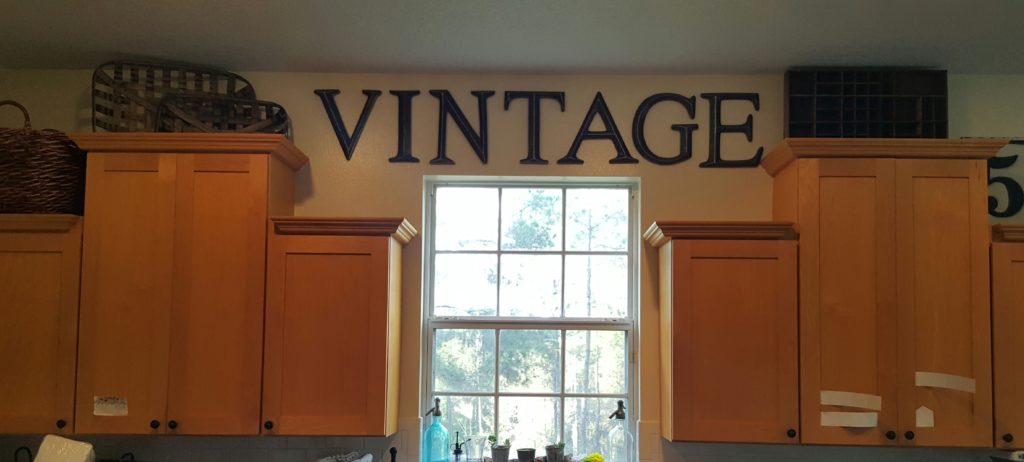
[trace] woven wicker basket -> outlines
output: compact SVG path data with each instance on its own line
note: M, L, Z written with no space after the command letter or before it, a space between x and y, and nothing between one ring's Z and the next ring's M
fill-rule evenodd
M283 107L273 102L232 98L201 96L168 96L161 100L158 115L158 131L167 132L225 132L248 133L271 133L282 134L291 139L291 121Z
M15 106L21 110L25 119L24 127L18 129L0 128L0 213L56 213L82 215L84 204L85 163L86 155L64 133L54 130L32 130L28 112L23 106L13 101L0 101L0 106Z
M249 82L237 74L199 67L170 64L124 61L114 61L103 64L93 72L93 131L136 132L157 132L157 115L159 104L164 97L182 95L226 97L255 100L255 90Z

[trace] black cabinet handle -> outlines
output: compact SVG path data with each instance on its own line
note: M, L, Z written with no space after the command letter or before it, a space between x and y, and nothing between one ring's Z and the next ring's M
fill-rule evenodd
M274 426L273 422L268 420L266 421L265 421L263 425L266 430L272 430Z
M150 427L155 430L156 428L157 430L160 426L160 422L157 420L152 420L150 423Z
M786 433L786 435L790 438L795 438L797 435L797 431L794 429L788 429Z
M905 431L904 437L908 440L913 440L915 437L915 435L913 431L907 431L906 433Z
M885 433L885 437L889 440L895 440L897 436L896 432L891 430Z
M65 428L66 424L66 421L62 419L60 419L56 421L56 426L58 429L62 429Z
M1007 443L1012 443L1014 440L1013 434L1007 433L1002 436L1002 440Z
M178 423L174 420L169 420L168 423L168 428L172 430L176 429L178 425Z

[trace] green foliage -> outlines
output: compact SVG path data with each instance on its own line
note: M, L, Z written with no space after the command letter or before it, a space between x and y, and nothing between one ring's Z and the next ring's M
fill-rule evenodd
M499 445L497 442L497 436L493 434L487 437L488 445L492 448L510 448L511 446L510 439L505 439L503 443Z
M518 218L511 224L503 239L506 247L522 250L530 250L549 249L556 246L552 239L554 229L560 226L560 210L556 210L556 206L560 203L560 196L544 194L544 190L529 190L530 197L519 211L514 215Z

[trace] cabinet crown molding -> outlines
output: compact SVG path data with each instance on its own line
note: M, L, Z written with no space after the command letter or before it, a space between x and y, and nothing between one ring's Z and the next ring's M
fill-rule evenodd
M766 240L795 240L798 236L791 223L785 222L727 221L716 222L710 221L656 221L643 233L643 239L654 247L659 247L672 239L698 239L705 240L728 239Z
M992 231L993 241L998 242L1024 242L1024 225L998 224L992 226Z
M73 226L81 220L80 216L65 214L0 214L0 232L52 232L57 233L69 231Z
M405 218L353 218L331 217L271 217L275 233L282 235L337 235L360 236L389 236L394 238L402 244L406 244L417 234L417 230Z
M787 138L762 158L761 167L773 176L795 159L804 158L901 158L924 159L986 159L992 157L1003 147L1008 144L1008 139L882 139L852 138Z
M295 172L308 163L308 158L285 137L277 134L203 133L149 133L127 132L101 132L99 133L73 133L68 135L81 149L90 153L177 153L254 154L267 154L279 159Z

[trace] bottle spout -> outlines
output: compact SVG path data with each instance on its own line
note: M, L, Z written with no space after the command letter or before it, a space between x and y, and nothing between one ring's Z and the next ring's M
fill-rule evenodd
M624 401L619 400L617 404L617 408L609 417L609 419L625 420L626 416Z
M427 411L423 416L432 415L436 417L441 417L440 402L440 398L435 398L435 402L434 406Z

